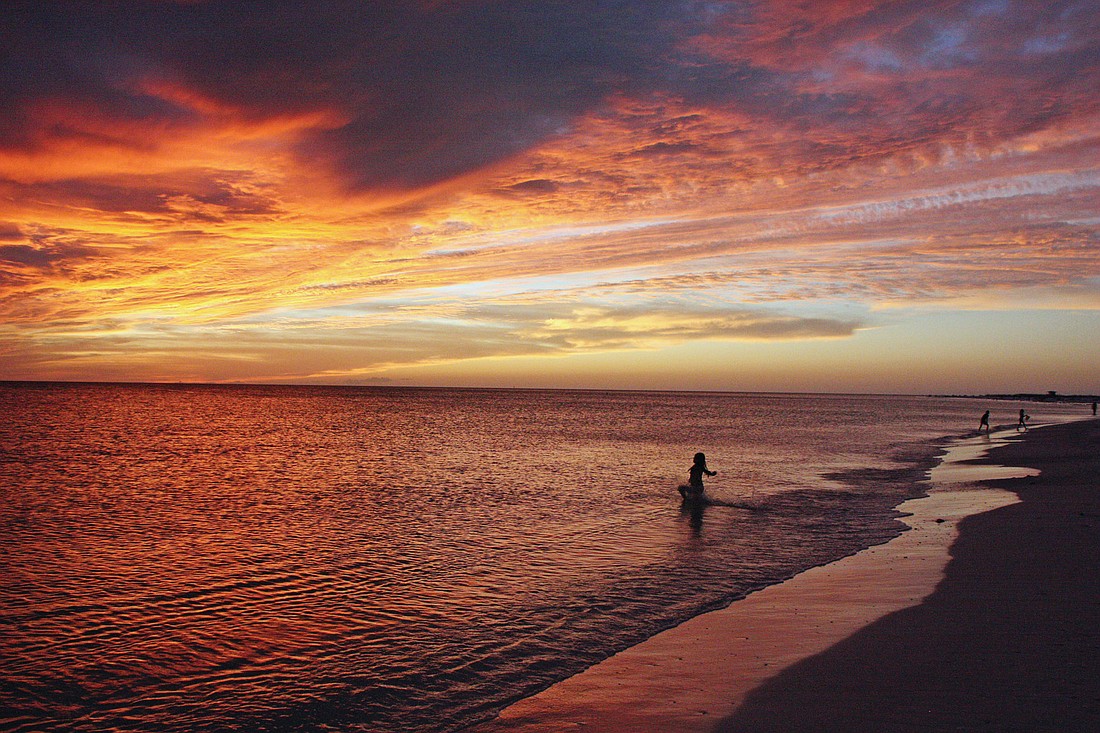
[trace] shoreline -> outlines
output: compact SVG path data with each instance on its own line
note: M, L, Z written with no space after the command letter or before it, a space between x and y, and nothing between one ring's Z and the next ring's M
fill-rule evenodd
M1086 419L1041 428L991 451L988 460L1038 469L1036 477L984 481L985 485L1015 493L1021 501L963 520L943 582L923 603L879 620L816 657L805 659L753 691L744 705L713 730L743 733L798 730L837 731L1100 731L1100 503L1100 420Z
M1033 434L1000 429L992 436L970 436L951 442L939 464L929 472L927 495L904 502L898 508L910 529L894 539L825 565L811 568L783 582L762 589L721 609L694 617L504 710L493 720L468 729L475 732L624 731L651 730L689 731L798 730L808 723L799 714L801 702L761 703L761 689L775 689L775 682L797 674L798 667L821 656L879 622L925 604L943 582L963 525L971 518L1023 503L1007 486L1020 481L1036 481L1037 469L1021 461L999 466L1002 451L1021 445ZM833 728L814 722L814 729L846 731L851 721ZM838 691L832 707L844 707L846 696ZM863 721L863 725L881 729L877 721ZM1035 433L1053 426L1035 426ZM913 730L907 723L896 730ZM777 718L776 709L787 709Z

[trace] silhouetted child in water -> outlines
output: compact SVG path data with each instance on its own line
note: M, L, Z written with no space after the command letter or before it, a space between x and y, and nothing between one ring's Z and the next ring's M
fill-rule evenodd
M701 499L704 491L703 475L712 476L718 475L716 471L710 471L706 464L705 454L701 452L695 454L693 464L689 471L689 484L679 486L678 489L684 499Z
M990 431L990 425L989 421L990 417L990 412L988 409L981 417L978 431L979 433L984 429L988 434Z

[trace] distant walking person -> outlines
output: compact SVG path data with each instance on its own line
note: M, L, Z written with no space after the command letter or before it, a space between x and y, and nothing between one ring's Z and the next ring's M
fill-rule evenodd
M689 471L689 481L688 485L682 485L678 487L679 492L685 500L692 499L701 499L704 491L703 475L712 476L718 475L716 471L710 471L706 464L705 454L701 452L695 454L692 465Z
M1095 416L1097 415L1097 401L1093 401L1091 406L1092 410L1092 415Z
M986 410L980 419L979 429L979 433L984 429L988 434L990 431L990 411Z
M1027 415L1024 409L1020 409L1019 414L1019 419L1017 427L1017 431L1021 430L1026 431L1028 430L1027 422L1029 419L1029 415Z

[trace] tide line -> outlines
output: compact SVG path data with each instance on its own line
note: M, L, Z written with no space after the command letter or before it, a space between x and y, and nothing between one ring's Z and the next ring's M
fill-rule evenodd
M502 711L496 719L472 729L478 733L546 733L575 730L611 733L645 730L674 730L685 733L706 733L736 710L749 692L790 665L824 651L883 616L921 603L942 580L961 519L1018 502L1016 494L998 489L969 487L967 483L1005 477L1006 467L985 467L972 464L998 441L1011 439L1007 430L987 440L964 440L949 448L938 469L931 472L928 496L906 501L897 507L910 529L894 539L823 566L811 568L782 583L762 589L720 610L704 614L659 634ZM1033 475L1026 469L1012 469L1012 476Z

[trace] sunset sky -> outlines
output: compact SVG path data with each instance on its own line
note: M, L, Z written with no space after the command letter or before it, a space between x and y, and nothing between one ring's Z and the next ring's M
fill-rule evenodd
M427 0L420 2L8 2L0 15L0 379L167 381L889 392L1100 392L1100 0L630 2Z

